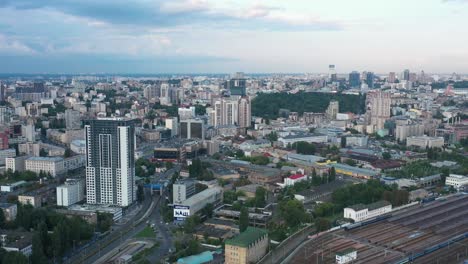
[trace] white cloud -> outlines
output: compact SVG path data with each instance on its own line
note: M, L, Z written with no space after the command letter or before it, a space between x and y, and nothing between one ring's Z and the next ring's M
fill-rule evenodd
M6 53L12 55L29 55L34 54L37 52L36 51L20 41L7 36L3 35L0 34L0 52L2 53Z

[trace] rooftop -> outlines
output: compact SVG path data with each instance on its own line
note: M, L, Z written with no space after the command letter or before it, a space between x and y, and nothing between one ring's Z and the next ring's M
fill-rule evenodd
M380 201L366 205L362 204L358 204L347 207L350 208L356 211L358 211L363 210L367 208L369 211L373 210L390 205L392 205L387 201L384 200Z
M237 236L233 238L226 241L226 244L231 245L243 247L247 247L257 241L268 234L266 230L252 227L248 227L245 231L241 233Z
M52 161L54 162L61 161L64 159L61 157L31 157L26 160L35 161Z
M290 176L289 175L289 179L295 180L301 178L305 176L304 174L295 174Z

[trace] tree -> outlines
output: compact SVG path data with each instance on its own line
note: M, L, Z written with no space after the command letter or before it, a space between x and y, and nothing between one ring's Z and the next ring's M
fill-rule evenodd
M1 211L0 209L0 228L4 228L5 226L6 221L5 216L2 209Z
M315 226L318 232L324 231L327 230L331 227L331 225L330 221L325 218L317 218L315 221Z
M239 228L240 232L242 232L246 230L249 225L248 210L248 208L246 207L242 207L240 212L239 221Z
M184 229L186 233L193 233L196 227L200 222L200 217L197 215L193 215L186 218L184 224Z
M295 199L291 199L293 200L286 200L279 203L280 211L281 215L286 222L289 227L295 227L299 225L301 223L305 222L307 217L303 204L299 201Z
M278 136L276 132L272 131L274 132L272 132L266 136L267 138L270 142L274 142L278 140Z
M259 187L256 189L255 196L255 207L258 207L263 208L266 204L266 197L267 193L265 188L261 187Z
M336 177L336 172L334 167L332 167L329 172L329 181L334 181Z
M47 264L47 258L44 252L44 247L41 239L41 235L40 233L36 231L33 236L32 245L32 254L31 259L33 264Z
M340 142L341 148L345 148L346 146L346 137L341 137L341 141Z
M212 203L207 204L202 210L201 213L207 217L208 218L210 218L214 215L213 214L214 207Z
M314 144L303 141L299 141L292 144L292 148L295 149L298 154L311 155L315 154L316 150L316 148Z
M71 157L73 154L73 153L70 148L66 148L65 150L64 157L65 158Z
M39 154L40 157L45 157L49 154L48 153L45 149L41 148Z
M389 152L386 152L382 153L382 158L385 160L390 160L391 158L391 154Z
M165 165L166 169L168 169L168 170L173 168L174 166L172 162L166 162Z

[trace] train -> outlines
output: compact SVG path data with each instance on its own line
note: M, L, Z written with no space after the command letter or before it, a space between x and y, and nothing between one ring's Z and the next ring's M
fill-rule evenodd
M462 240L468 238L468 232L461 234L450 239L444 242L438 244L434 246L427 248L422 251L412 255L397 262L394 264L402 264L409 263L415 260L416 259L426 255L434 252L438 250L446 247L455 242L461 241Z
M343 228L347 231L357 228L369 225L389 218L392 217L392 214L388 214L388 215L379 216L375 218L352 224L348 225Z

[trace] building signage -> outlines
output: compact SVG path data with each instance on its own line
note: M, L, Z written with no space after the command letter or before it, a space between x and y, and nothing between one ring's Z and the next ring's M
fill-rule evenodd
M174 204L174 209L173 213L174 213L173 215L176 221L182 221L186 218L190 216L190 210L189 206L175 205Z

